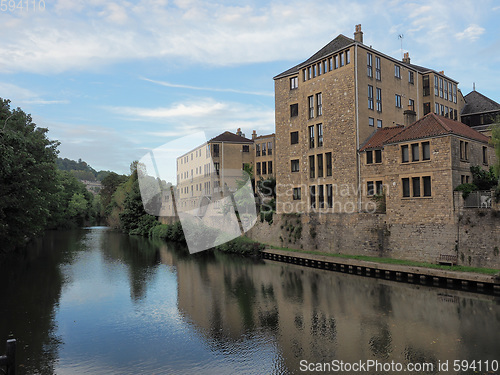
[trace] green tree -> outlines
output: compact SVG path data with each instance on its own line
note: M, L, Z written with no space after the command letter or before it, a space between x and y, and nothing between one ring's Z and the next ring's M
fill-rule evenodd
M496 124L492 125L492 136L491 141L493 144L495 148L496 159L497 159L495 164L494 166L494 170L496 174L497 177L500 178L500 115L497 119Z
M30 115L25 113L19 108L10 110L10 100L0 99L0 242L4 251L9 251L24 244L26 240L38 235L45 229L50 213L50 207L57 193L56 164L58 142L49 140L47 136L48 129L37 127Z

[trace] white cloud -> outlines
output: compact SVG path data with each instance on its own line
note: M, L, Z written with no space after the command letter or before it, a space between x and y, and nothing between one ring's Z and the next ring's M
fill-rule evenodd
M465 39L471 41L476 41L485 31L485 29L477 25L472 24L463 31L456 34L455 33L456 38L460 40Z
M49 104L68 104L70 100L50 100L42 98L39 94L29 89L24 88L10 83L0 82L0 97L10 99L16 107L19 104L46 105Z

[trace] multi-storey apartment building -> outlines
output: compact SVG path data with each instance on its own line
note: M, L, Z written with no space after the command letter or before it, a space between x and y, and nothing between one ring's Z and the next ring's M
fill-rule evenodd
M204 200L211 199L214 195L221 194L226 190L232 192L236 191L236 180L241 177L244 164L254 165L253 141L244 137L239 128L237 134L227 131L211 139L205 143L177 158L177 191L176 200L177 210L187 211L199 209L205 205Z
M453 119L459 119L462 103L456 81L437 71L412 64L408 54L400 61L363 44L361 25L357 25L353 40L341 34L308 59L275 77L276 164L278 193L277 212L305 212L319 209L326 212L352 212L361 210L360 171L359 149L377 128L409 124L431 112Z
M491 135L491 125L500 122L500 104L493 100L474 90L463 98L465 103L461 113L461 121L467 125L487 135Z
M274 148L275 140L275 133L272 134L259 136L254 132L252 139L254 142L254 153L255 157L254 164L254 175L257 180L261 178L265 180L274 176L274 170L275 152Z

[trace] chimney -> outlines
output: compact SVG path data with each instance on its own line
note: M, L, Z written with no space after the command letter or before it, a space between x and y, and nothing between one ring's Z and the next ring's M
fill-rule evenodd
M252 140L255 140L257 136L256 130L253 130L252 136Z
M409 52L405 52L404 55L403 59L402 60L403 63L410 64L410 61Z
M405 128L406 127L407 127L416 121L416 113L411 105L408 105L408 109L404 111Z
M363 32L361 30L361 24L359 24L355 26L355 29L354 38L356 42L363 43Z
M236 133L237 134L235 135L242 136L242 133L241 128L238 128Z

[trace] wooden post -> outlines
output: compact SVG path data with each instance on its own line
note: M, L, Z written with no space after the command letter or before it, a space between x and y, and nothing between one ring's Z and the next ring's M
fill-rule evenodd
M16 351L16 340L14 339L8 339L7 342L6 354L7 358L7 375L15 375L16 371L16 363L15 359Z

